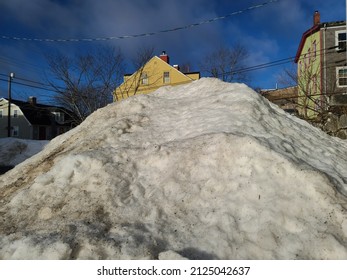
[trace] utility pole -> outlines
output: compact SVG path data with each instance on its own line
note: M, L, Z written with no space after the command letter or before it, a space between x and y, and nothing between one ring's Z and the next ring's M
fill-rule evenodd
M10 73L8 81L8 137L11 137L11 84L12 80L15 76L15 74L14 73Z

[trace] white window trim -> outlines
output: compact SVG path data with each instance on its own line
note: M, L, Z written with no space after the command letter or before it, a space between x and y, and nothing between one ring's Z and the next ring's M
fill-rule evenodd
M166 84L170 84L171 82L170 76L170 72L168 71L164 71L163 76L163 83ZM168 73L168 76L166 77L165 78L165 73Z
M65 121L65 114L62 112L53 112L53 113L55 117L55 121L59 123L64 123Z
M335 42L336 50L343 50L338 47L339 46L339 42L340 42L338 37L339 37L338 35L342 33L346 33L346 30L338 30L340 31L335 31ZM347 41L346 39L346 43L347 45ZM347 34L346 35L347 37Z
M149 83L148 74L145 72L144 71L141 75L141 84L144 85L148 85Z
M347 67L345 66L341 67L336 67L336 81L337 87L342 88L346 88L347 86L347 85L340 85L339 82L339 70L344 69L346 69L347 71Z

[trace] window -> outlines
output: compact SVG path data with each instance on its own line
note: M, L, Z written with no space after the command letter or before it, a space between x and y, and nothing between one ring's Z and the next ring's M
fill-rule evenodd
M14 112L13 117L16 118L18 117L18 110L15 109Z
M168 72L164 72L163 79L164 84L170 83L170 73Z
M318 86L317 81L317 77L318 76L314 75L312 77L312 94L315 105L315 110L318 111L321 109L320 98L317 97Z
M336 42L337 50L339 51L346 50L346 31L337 31L336 34Z
M144 85L148 85L149 81L148 82L148 77L147 73L143 72L145 73L142 73L141 78L141 84Z
M14 137L18 137L19 135L19 127L17 126L13 126L12 129L12 136Z
M3 109L1 109L0 112L0 120L3 116Z
M312 78L312 88L313 86L312 90L312 94L315 96L317 93L318 86L317 81L317 75L313 75Z
M338 67L336 68L337 76L337 86L340 87L347 87L347 67Z
M317 44L316 40L314 40L312 46L313 51L312 55L312 59L313 61L316 60L317 52Z
M60 123L64 123L64 113L62 112L53 112L53 113L55 116L55 121L56 121Z
M304 68L306 71L307 66L308 68L307 54L304 54L304 59L303 57L304 63Z
M311 52L311 48L309 48L308 51L307 56L308 54L308 65L312 64L311 63L311 59L312 55Z

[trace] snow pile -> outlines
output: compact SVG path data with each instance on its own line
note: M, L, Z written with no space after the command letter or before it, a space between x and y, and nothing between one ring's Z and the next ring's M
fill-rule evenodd
M44 150L0 178L0 258L7 259L185 259L347 259L347 142L327 135L304 122L285 113L242 84L229 84L213 79L202 79L184 86L163 88L151 95L139 95L97 111L78 127L51 141Z
M37 153L40 152L49 141L28 140L13 138L0 138L0 166L14 166L18 164Z

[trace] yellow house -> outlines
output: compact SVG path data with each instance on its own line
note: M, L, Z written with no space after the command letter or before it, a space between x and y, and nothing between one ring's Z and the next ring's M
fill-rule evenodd
M169 56L164 52L159 56L161 57L155 56L152 58L142 67L132 74L124 76L124 82L114 91L113 96L114 101L119 101L137 94L146 94L152 92L161 87L169 85L172 86L188 83L192 81L200 79L200 72L194 72L184 73L180 71L178 65L171 66L169 63Z

